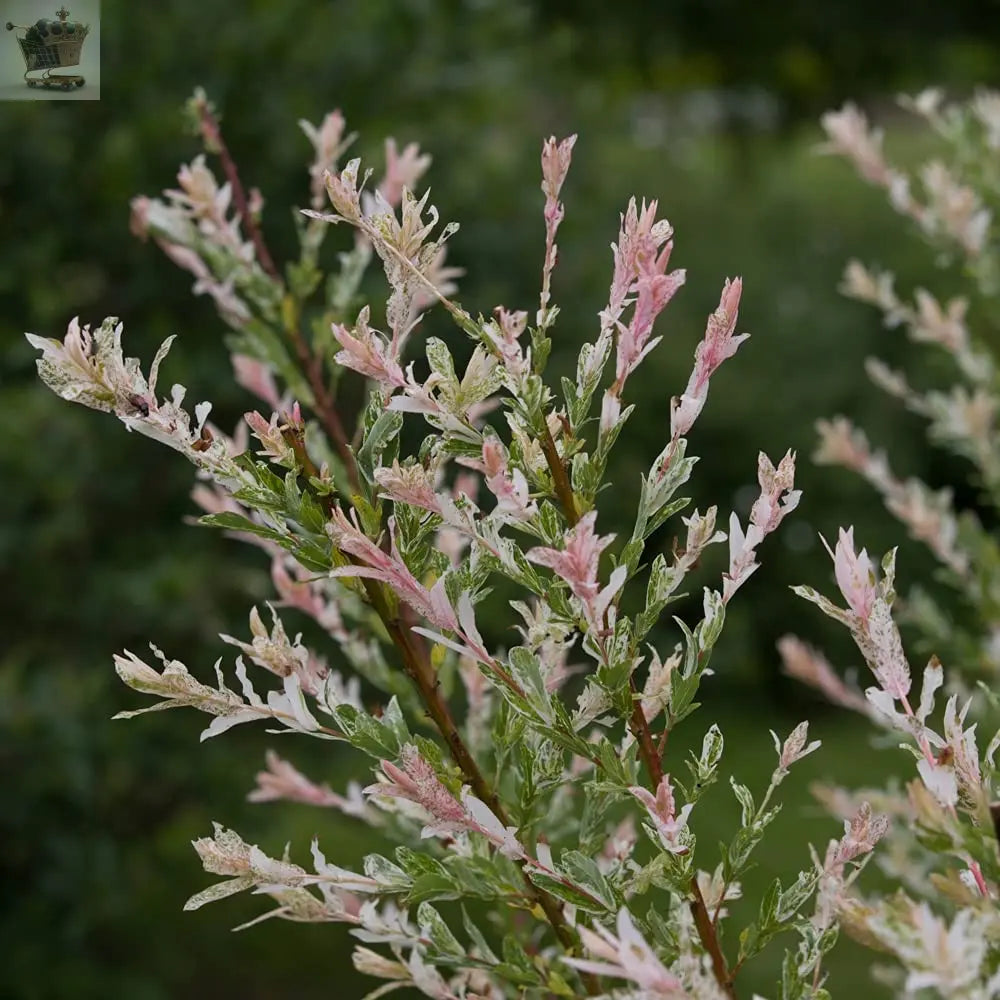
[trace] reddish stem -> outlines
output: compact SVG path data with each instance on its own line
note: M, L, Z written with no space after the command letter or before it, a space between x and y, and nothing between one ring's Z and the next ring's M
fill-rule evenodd
M249 208L248 201L238 173L237 167L222 137L218 121L209 108L207 102L203 101L198 104L202 136L207 148L219 156L225 176L230 184L235 206L246 231L254 245L258 261L265 272L275 280L280 282L280 276L266 245L261 231Z
M691 880L690 889L693 898L689 904L699 937L710 957L715 977L720 987L728 997L735 999L736 995L732 980L734 974L729 970L716 927L711 917L695 875ZM641 709L641 700L636 699L629 726L637 739L640 755L649 775L654 795L664 775L661 760L656 751L649 725Z
M715 978L726 996L735 1000L736 995L732 980L734 975L729 969L716 928L709 913L696 876L692 876L690 889L693 896L690 907L700 939L710 957ZM633 708L629 724L631 730L637 741L639 752L650 778L654 795L664 776L662 761L646 719L632 678L630 678L630 688L633 698ZM572 488L550 432L546 423L544 435L539 439L568 522L574 526L579 520Z
M551 474L556 492L567 520L572 528L580 521L571 484L564 465L558 453L557 447L548 426L547 422L543 420L544 432L539 440Z

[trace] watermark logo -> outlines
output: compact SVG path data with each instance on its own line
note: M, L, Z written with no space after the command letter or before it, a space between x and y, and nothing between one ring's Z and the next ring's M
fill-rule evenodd
M0 23L6 30L0 37L0 100L100 100L100 0L68 0L74 5L69 10L64 2L52 15L48 14L41 0L0 0Z

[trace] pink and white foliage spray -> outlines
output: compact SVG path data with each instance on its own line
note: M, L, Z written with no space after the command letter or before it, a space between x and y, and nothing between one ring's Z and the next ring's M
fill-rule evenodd
M898 960L892 974L899 996L986 997L1000 995L997 973L1000 887L999 796L995 755L1000 746L1000 706L995 691L1000 665L996 604L1000 575L997 537L972 510L959 510L951 486L935 489L915 477L898 479L886 454L844 415L818 422L817 463L842 466L866 479L882 496L888 509L941 564L937 588L916 589L901 602L906 622L918 630L932 654L917 686L895 618L895 548L878 565L856 541L853 528L840 529L831 557L842 603L835 603L808 586L794 589L848 629L874 684L861 693L841 680L826 659L790 635L779 646L786 670L841 705L861 712L911 752L904 786L866 792L892 820L875 821L867 814L848 824L845 839L828 849L816 926L832 926L837 919L861 943ZM1000 288L1000 235L990 206L995 204L996 140L1000 95L981 90L971 101L948 103L938 89L900 100L937 137L940 153L910 175L892 164L883 150L883 136L853 104L823 117L829 140L826 150L849 158L863 179L886 190L892 207L909 218L938 251L940 262L962 261L967 293L944 302L922 287L910 297L897 293L893 274L850 261L840 290L881 312L886 328L902 327L911 341L939 352L950 365L954 382L944 390L916 391L906 376L871 358L865 366L874 383L928 423L928 437L971 463L982 507L1000 508L1000 462L995 423L1000 404L995 377L996 360L976 332L988 327ZM839 873L840 862L868 850L879 839L887 841L879 863L898 887L891 896L860 896ZM822 789L819 797L840 814L856 797L840 789ZM936 711L937 694L948 693L943 712Z
M820 997L829 926L887 823L858 801L822 859L802 846L799 875L773 884L754 915L730 913L755 850L776 815L778 788L816 747L804 723L779 739L770 784L757 795L730 775L740 815L718 853L695 837L697 807L723 768L724 734L711 723L686 768L665 765L673 731L696 710L730 603L757 569L763 544L798 503L794 453L757 459L760 492L744 528L735 514L728 520L729 559L661 654L656 648L672 625L664 613L725 533L715 505L683 516L684 549L666 547L656 530L689 503L675 496L694 471L686 437L706 402L711 377L748 337L736 330L743 283L728 278L696 350L690 379L674 395L661 449L637 482L616 482L636 498L635 526L627 537L607 531L601 505L614 445L630 414L628 380L662 343L654 324L684 284L671 227L655 201L630 199L611 252L609 296L571 379L553 380L545 367L558 319L552 282L575 137L542 145L542 293L535 313L488 303L478 318L452 300L457 270L446 263L447 226L419 186L430 161L417 147L386 142L384 175L373 188L359 161L338 162L352 140L340 111L302 127L311 144L298 258L279 270L263 237L260 193L246 195L210 103L198 92L189 108L224 177L218 180L203 156L181 171L178 189L134 202L133 223L213 296L230 334L236 379L254 399L241 431L227 436L207 426L208 403L187 414L179 385L165 401L156 391L164 344L147 376L121 349L122 326L109 319L94 333L73 319L62 341L29 335L43 380L62 397L106 412L185 455L198 469L201 520L264 550L275 592L268 625L254 608L248 638L221 636L238 651L232 671L217 660L211 685L154 647L159 669L129 651L114 658L124 683L155 700L141 712L189 706L210 716L204 739L251 722L324 741L330 751L367 757L375 778L365 788L306 773L272 750L250 793L251 801L305 803L323 810L308 865L274 857L220 826L193 845L206 870L225 879L189 899L188 909L245 890L272 898L263 917L342 924L360 941L354 965L384 982L371 996L404 986L436 998L587 996L735 999L741 969L779 934L799 937L780 994L785 1000ZM937 674L930 670L918 710L907 703L908 669L891 618L891 565L880 584L846 532L837 544L837 574L849 609L828 605L852 630L878 681L872 710L918 741L923 811L946 832L976 802L993 758L981 759L963 707L950 703L941 734L928 721ZM375 826L398 847L392 858L372 852L351 869L328 861L319 842L338 843L332 814ZM474 343L463 366L445 340L420 335L422 313L436 303ZM385 303L359 303L365 270L377 260L389 286ZM352 229L334 271L325 275L324 240ZM982 860L958 852L984 898L993 890ZM845 703L861 698L831 681L831 667L806 667ZM485 902L490 918L477 923L458 903ZM354 414L337 395L346 384L364 407ZM317 649L285 623L307 621Z

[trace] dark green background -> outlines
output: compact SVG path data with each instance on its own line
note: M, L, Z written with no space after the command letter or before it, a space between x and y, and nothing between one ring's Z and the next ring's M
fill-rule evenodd
M615 456L613 493L602 526L626 525L642 471L668 435L668 397L682 390L703 325L726 275L746 280L740 327L754 336L720 372L692 437L695 501L745 513L754 494L756 453L798 449L802 506L762 551L763 567L736 600L705 691L710 703L683 727L692 744L717 719L729 739L728 768L759 789L773 763L768 727L784 731L806 716L828 743L789 778L786 810L760 857L759 882L807 863L806 840L824 843L837 826L809 807L808 780L823 775L854 785L874 780L864 730L779 677L773 641L790 628L825 644L839 664L856 663L842 637L787 591L794 581L829 586L828 563L814 536L853 521L861 541L879 552L902 539L868 491L845 474L810 466L816 417L847 411L890 448L899 469L942 482L966 470L923 449L918 424L898 415L864 380L861 361L874 350L898 364L909 352L870 312L840 299L834 289L848 255L892 265L909 280L931 280L932 257L844 164L816 156L818 113L851 97L862 101L891 126L907 127L890 101L895 92L940 82L959 94L996 80L1000 54L990 39L998 5L955 2L916 9L910 3L566 2L248 2L241 5L176 2L147 9L104 0L101 103L0 104L0 613L5 623L0 651L0 997L234 998L359 996L343 929L273 923L233 936L228 929L261 910L261 899L240 899L185 916L182 901L208 881L188 843L218 818L275 854L290 839L298 861L317 832L328 855L349 864L372 846L368 832L305 807L250 806L244 800L269 739L247 727L199 747L200 720L182 713L111 724L112 713L140 702L114 678L110 654L126 646L142 654L149 639L202 672L224 651L215 633L245 634L247 608L271 595L266 566L255 553L185 523L192 470L174 454L128 434L109 417L63 404L38 384L24 330L60 337L70 316L124 318L128 351L147 360L165 335L180 334L164 377L215 403L214 419L229 427L252 400L232 385L221 326L206 299L190 299L191 279L128 234L128 198L160 191L198 149L181 131L180 104L199 83L224 112L224 130L247 184L263 189L267 238L280 258L295 249L289 206L307 203L309 146L295 124L340 106L361 137L356 150L377 165L383 135L418 141L436 157L428 178L443 218L461 220L451 259L467 269L459 297L469 309L534 308L543 243L537 155L543 136L579 132L553 293L563 312L555 332L554 372L570 366L606 298L617 215L631 194L656 198L677 231L674 264L688 268L689 282L659 322L665 340L628 386L639 407ZM736 804L722 784L701 809L702 867L714 865L713 842L735 830ZM280 747L314 775L342 787L359 762L327 749L287 742ZM832 965L834 995L873 994L859 953L846 946ZM743 992L770 995L780 944L746 972ZM904 585L929 569L923 553L904 543L899 568ZM723 571L723 546L706 561L693 592ZM0 59L18 59L12 35L0 34ZM894 146L905 158L915 144L903 133ZM428 329L459 340L437 316ZM883 768L905 763L888 751Z

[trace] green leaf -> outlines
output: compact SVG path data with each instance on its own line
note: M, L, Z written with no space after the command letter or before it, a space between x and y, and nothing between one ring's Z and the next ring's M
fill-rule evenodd
M570 877L572 881L603 901L609 910L614 909L616 905L615 895L609 883L593 858L585 855L579 851L568 850L563 853L560 863L560 868Z
M475 946L480 958L485 961L495 965L499 960L488 944L485 937L482 932L469 916L464 906L462 908L463 924L465 931Z
M391 455L384 454L390 447L396 445L404 420L402 412L383 409L365 435L364 443L357 453L358 466L369 483L374 483L374 471L377 466L390 465L398 452L398 447L393 447Z
M204 525L218 527L229 530L244 532L285 544L289 541L288 535L274 529L260 525L239 514L232 512L213 513L199 517L199 523Z
M541 719L549 723L553 721L552 701L541 672L541 665L538 656L525 647L517 646L509 650L508 663L511 674L525 692L529 704Z
M386 759L396 759L399 755L402 744L394 728L347 704L341 704L335 708L334 715L341 730L352 745L379 760Z
M595 913L605 913L608 908L601 902L593 898L584 891L573 886L566 884L551 876L538 872L526 869L533 884L559 899L586 912Z
M422 902L417 909L417 921L422 933L429 938L440 955L458 958L465 957L466 951L448 927L444 920L428 902Z
M378 882L384 891L405 891L411 885L411 879L403 870L383 856L375 854L365 855L363 863L364 872L370 878Z

